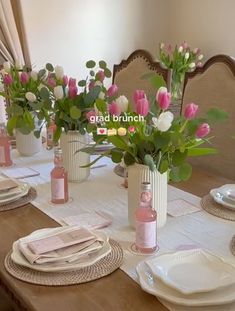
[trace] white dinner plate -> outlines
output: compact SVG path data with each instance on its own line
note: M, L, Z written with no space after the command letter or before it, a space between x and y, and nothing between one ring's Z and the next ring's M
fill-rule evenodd
M167 285L179 291L184 294L192 294L212 291L235 283L235 266L225 261L225 259L214 255L201 249L195 249L191 250L185 250L161 255L152 259L146 260L146 264L150 267L152 274L159 278Z
M151 294L157 297L177 305L188 306L206 306L221 305L229 303L235 301L235 285L228 286L217 290L204 293L198 293L189 295L185 295L163 283L161 280L153 276L150 269L145 262L140 262L136 268L139 277L139 281L142 289Z
M19 190L14 193L5 197L1 197L0 200L0 204L6 204L17 200L27 194L30 188L30 185L27 183L19 183L18 189Z
M218 191L222 193L225 197L233 201L234 201L234 205L235 203L235 184L226 184L216 189L218 190Z
M79 260L71 262L58 262L54 263L36 264L30 264L20 251L18 245L18 241L13 242L13 251L11 255L11 259L17 264L38 271L49 272L68 271L82 268L87 267L93 264L110 253L111 251L111 247L108 241L108 237L102 232L96 231L91 231L99 237L100 237L105 241L103 247L98 251L90 254L86 260ZM34 232L30 234L36 238L40 238L44 237L47 233L54 229L42 229Z
M226 196L221 192L220 192L219 188L217 189L213 189L210 191L210 195L211 195L215 202L224 206L231 210L235 211L235 201L231 199Z

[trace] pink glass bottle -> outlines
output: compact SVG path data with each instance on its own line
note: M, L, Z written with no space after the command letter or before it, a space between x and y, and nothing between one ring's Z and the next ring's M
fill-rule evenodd
M157 224L156 219L157 221L157 215L156 211L152 209L152 201L151 184L148 182L143 182L141 185L141 191L140 204L136 211L135 215L136 219L136 239L135 246L137 250L142 253L153 253L157 248Z
M12 164L11 155L11 151L10 140L7 134L5 125L6 124L2 123L0 125L0 166L11 166Z
M45 148L49 149L52 149L54 146L54 136L56 129L56 125L52 119L48 127L47 128L47 147Z
M63 161L62 152L61 148L56 148L54 152L54 162L55 166L51 172L51 199L52 203L58 204L62 204L67 202L68 200L68 176L67 172L63 166Z

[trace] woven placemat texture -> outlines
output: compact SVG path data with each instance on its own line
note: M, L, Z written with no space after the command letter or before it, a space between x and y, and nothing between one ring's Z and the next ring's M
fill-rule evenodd
M233 255L235 256L235 235L234 235L231 241L230 245L230 249Z
M33 284L49 286L58 286L73 285L87 282L95 280L110 274L120 267L122 263L123 259L123 252L121 246L114 240L110 239L109 241L112 248L111 252L108 255L101 259L91 266L72 271L64 272L43 272L30 269L16 264L12 261L11 256L11 252L6 256L4 264L7 271L14 277L20 280Z
M216 203L209 193L201 199L201 205L204 210L211 214L220 218L227 219L225 220L235 221L235 211L229 209L220 204Z
M0 204L0 212L8 211L22 206L27 204L28 203L32 201L36 198L37 194L35 188L31 187L30 188L27 194L24 196L15 201L4 204Z

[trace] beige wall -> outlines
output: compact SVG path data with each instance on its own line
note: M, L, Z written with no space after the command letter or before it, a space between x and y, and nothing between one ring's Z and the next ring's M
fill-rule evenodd
M157 57L158 45L161 41L174 43L180 43L185 40L193 47L200 47L207 58L213 55L221 53L235 56L235 42L234 38L235 26L235 0L102 0L21 0L32 62L37 68L48 62L64 65L65 69L69 75L82 76L86 73L84 66L85 61L91 58L96 59L105 59L112 70L113 63L118 63L136 49L141 48L148 50Z
M49 0L21 0L32 63L37 67L49 62L56 64L62 64L70 75L81 76L85 74L84 64L87 59L103 59L107 61L111 69L114 63L118 63L136 49L143 48L155 53L158 42L164 39L167 27L165 18L166 8L164 1L160 0Z
M169 19L171 22L170 32L167 34L166 41L175 43L179 43L185 40L193 47L200 47L207 58L220 53L226 54L231 56L235 56L235 41L234 37L235 29L235 0L164 0L168 2L169 8Z

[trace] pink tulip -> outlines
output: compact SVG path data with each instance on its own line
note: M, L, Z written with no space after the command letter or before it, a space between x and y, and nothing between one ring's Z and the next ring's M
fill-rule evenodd
M202 138L208 135L210 131L210 127L209 124L205 123L204 123L200 125L199 124L198 130L197 128L196 134L195 134L197 138Z
M121 113L122 112L118 104L114 101L109 105L109 113L112 115L119 116Z
M91 123L95 123L95 121L94 121L97 115L95 111L96 110L92 110L88 112L87 111L86 116L87 120Z
M133 99L135 104L137 103L139 99L143 99L146 98L146 95L144 90L137 90L134 92Z
M76 79L72 78L69 78L69 82L68 83L69 87L76 87Z
M74 98L76 97L78 92L78 88L75 86L69 86L68 93L69 98L73 99Z
M183 48L183 49L187 49L188 47L188 43L184 41L181 45Z
M199 48L194 48L193 52L195 55L199 55L201 51Z
M158 103L161 109L164 110L168 109L168 108L170 104L171 99L171 95L167 90L166 88L160 88L157 93L156 96L156 100Z
M128 129L129 133L132 133L130 134L135 133L135 129L136 131L135 126L129 126Z
M62 82L64 86L67 86L68 84L68 76L64 75L62 79Z
M56 86L56 82L54 78L50 77L49 77L47 81L48 85L53 88Z
M113 96L118 92L118 88L116 84L112 84L114 85L111 85L107 91L107 93L109 97Z
M198 105L197 105L193 103L189 103L188 105L187 103L185 110L184 115L186 119L190 120L195 118L198 108Z
M170 55L172 54L172 48L171 44L168 44L168 46L166 48L167 53Z
M105 74L103 70L99 70L97 73L97 77L100 82L103 82L105 78Z
M135 109L138 114L142 116L147 116L147 115L149 111L149 103L147 99L145 98L141 98L143 99L139 99L135 104Z
M29 80L29 76L26 72L22 72L20 75L20 81L22 84L26 84Z
M198 62L197 65L198 68L201 68L203 66L202 62Z
M3 83L7 86L11 85L13 82L12 76L9 74L5 74L3 78Z

